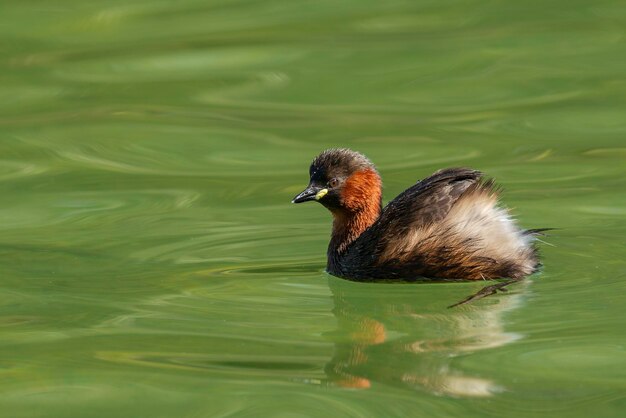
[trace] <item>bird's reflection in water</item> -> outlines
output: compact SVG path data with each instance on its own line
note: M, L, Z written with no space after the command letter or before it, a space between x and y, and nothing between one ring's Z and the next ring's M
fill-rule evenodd
M442 295L449 297L451 287L438 284L431 285L427 288L414 284L373 284L355 283L331 277L329 281L334 300L334 313L338 321L338 329L328 335L335 343L334 355L324 370L331 384L347 388L366 389L377 383L406 387L451 396L489 396L500 390L496 382L484 377L468 375L452 366L454 357L460 354L502 346L518 338L516 334L504 332L502 315L519 305L525 283L518 284L513 294L491 297L476 303L452 309L446 309L444 299L432 300L432 295L440 290ZM461 298L467 286L454 289L454 297Z

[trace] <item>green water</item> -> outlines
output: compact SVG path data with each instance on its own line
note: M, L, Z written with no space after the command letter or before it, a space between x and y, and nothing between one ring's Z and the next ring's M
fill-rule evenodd
M625 255L626 233L626 8L621 1L220 1L62 1L5 1L0 10L0 417L23 417L621 417L626 411ZM442 166L472 166L494 176L504 188L503 199L525 227L559 227L541 246L545 270L509 292L452 310L444 308L482 287L480 283L394 285L349 283L323 273L331 217L319 204L291 205L290 200L307 182L308 164L320 149L342 145L365 152L378 166L385 182L385 200Z

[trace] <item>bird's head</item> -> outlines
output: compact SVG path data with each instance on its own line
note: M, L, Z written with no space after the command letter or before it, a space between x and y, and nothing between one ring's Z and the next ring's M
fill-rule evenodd
M318 201L334 213L343 212L357 212L376 204L379 211L382 192L382 186L380 177L376 169L369 159L360 153L347 149L329 149L318 155L311 164L309 170L310 180L306 189L293 198L292 203L300 203L310 201Z

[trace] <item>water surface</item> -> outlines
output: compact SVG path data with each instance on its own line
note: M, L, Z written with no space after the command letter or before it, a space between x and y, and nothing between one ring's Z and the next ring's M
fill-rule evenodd
M409 1L92 1L10 2L2 6L0 70L0 415L10 417L421 417L444 416L487 417L620 417L626 408L625 296L626 264L626 93L624 47L626 8L618 1L571 2ZM369 155L384 176L386 200L442 166L472 166L497 178L504 190L503 199L524 227L558 227L541 245L545 269L509 292L449 311L446 306L480 289L482 283L366 284L346 282L323 273L331 217L318 205L290 205L290 199L306 185L309 162L321 149L334 146L352 147Z

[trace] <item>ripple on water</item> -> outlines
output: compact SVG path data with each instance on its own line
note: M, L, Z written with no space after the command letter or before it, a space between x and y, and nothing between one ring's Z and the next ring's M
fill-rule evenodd
M308 357L310 362L306 363L306 356L296 356L292 358L283 355L279 356L274 355L266 356L261 355L215 354L189 353L180 352L170 353L148 352L111 352L101 351L94 354L96 358L109 362L144 367L168 369L177 369L225 375L235 378L263 378L274 377L282 380L286 378L302 378L303 374L308 374L309 378L322 377L319 364L324 362L325 357Z
M289 231L277 232L271 225L259 226L232 224L217 225L204 223L189 225L188 236L182 231L177 232L178 239L171 239L166 243L159 245L153 244L137 251L132 252L129 256L142 261L165 261L183 264L205 263L211 261L222 262L206 271L209 275L252 274L251 268L267 266L271 269L293 268L292 263L298 263L302 266L309 266L311 259L319 259L319 255L311 255L308 260L300 255L289 252L288 248L293 246L293 233ZM317 241L317 237L305 237L298 240L300 246L312 241ZM263 263L253 261L261 256ZM224 267L224 262L229 263L228 267Z
M101 229L107 224L98 223L106 219L111 221L124 219L129 217L149 213L145 217L144 222L148 222L150 218L166 212L180 210L190 207L200 196L198 192L183 190L160 190L107 191L87 192L51 193L31 194L14 200L0 211L7 219L11 219L11 224L0 224L0 229L14 230L18 227L39 228L63 223L76 225L87 224L98 224Z
M20 178L38 175L50 170L47 166L30 162L24 162L12 160L0 160L0 181L12 181Z
M616 147L614 148L597 148L593 149L583 152L583 156L584 155L592 157L605 158L609 158L626 159L626 147Z
M60 79L76 81L84 81L103 83L125 83L134 82L187 80L195 75L205 77L209 73L213 77L236 76L248 78L250 73L259 72L259 68L273 68L279 63L287 63L302 56L302 51L285 47L273 47L265 45L261 48L243 46L169 52L162 52L158 54L151 54L147 52L141 56L134 55L127 57L118 57L112 65L110 59L103 60L95 59L85 62L72 62L60 63L56 66L57 70L55 75Z
M137 130L130 130L136 134L129 134L129 125L116 126L111 124L102 126L85 126L77 128L68 128L56 132L51 129L44 138L32 136L19 138L21 141L65 160L67 165L118 173L172 176L205 176L212 179L232 178L256 176L260 174L267 176L282 176L291 173L289 165L276 164L275 147L280 147L284 155L295 154L302 148L296 141L270 134L232 129L201 128L190 126L141 124L140 134ZM91 139L88 143L81 139L89 135ZM171 137L181 137L180 141L172 141ZM219 147L211 146L219 142ZM241 149L246 149L247 153L242 153Z

